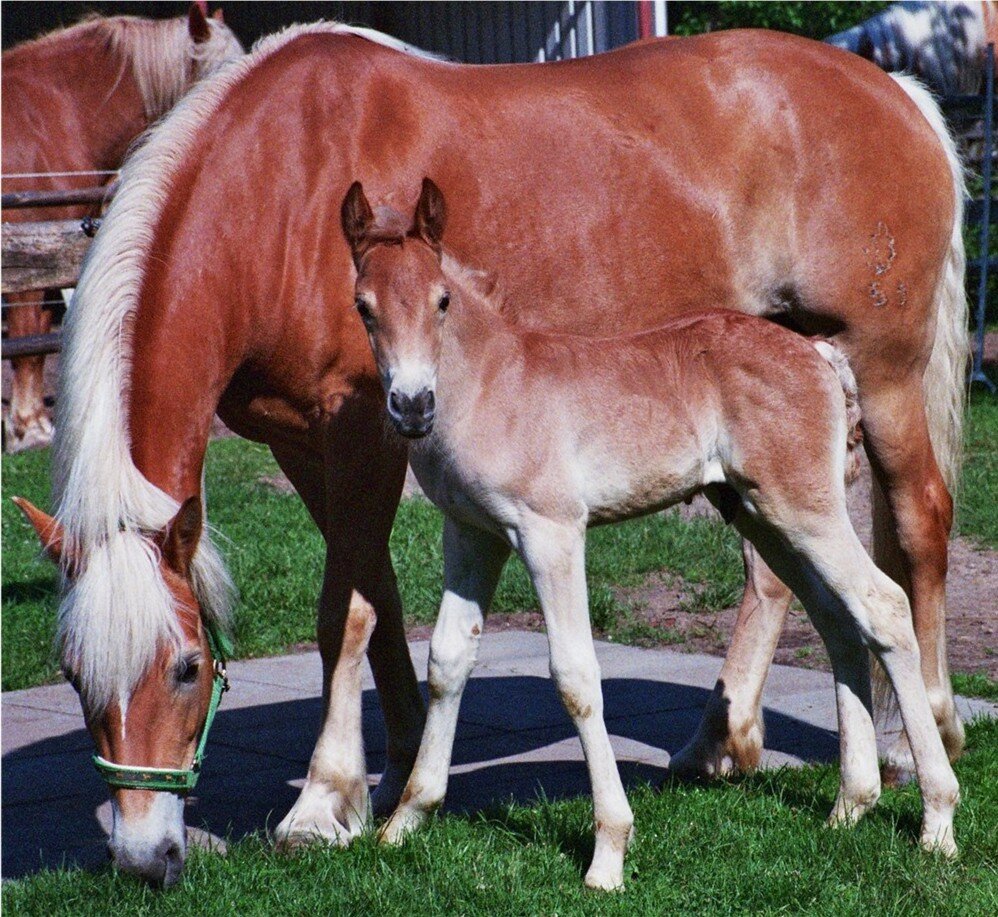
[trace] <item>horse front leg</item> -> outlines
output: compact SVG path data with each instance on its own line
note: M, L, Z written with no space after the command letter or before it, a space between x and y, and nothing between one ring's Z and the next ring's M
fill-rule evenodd
M431 641L428 674L430 700L425 729L415 764L398 807L381 831L380 839L386 843L398 843L442 804L445 796L461 698L475 663L486 614L509 553L508 545L487 533L447 518L444 526L445 582L444 595Z
M408 773L423 726L423 706L405 640L401 608L388 551L388 540L404 477L404 454L385 446L379 415L358 405L344 411L327 435L326 465L275 448L275 454L326 537L327 553L317 630L323 669L323 720L306 781L296 804L274 832L279 845L301 844L318 838L346 844L366 825L369 807L361 718L362 664L365 652L370 656L385 717L388 737L387 780L392 784Z
M764 731L761 704L762 692L792 598L792 593L768 567L748 540L743 540L743 555L746 583L731 642L720 673L699 725L692 739L670 760L669 771L683 779L703 779L750 771L758 765L763 748Z
M44 355L17 357L12 360L12 382L9 412L5 420L6 451L11 453L46 445L52 440L53 426L44 403ZM47 294L39 291L5 296L10 306L6 311L9 338L14 339L47 333L51 330L52 312L41 304Z

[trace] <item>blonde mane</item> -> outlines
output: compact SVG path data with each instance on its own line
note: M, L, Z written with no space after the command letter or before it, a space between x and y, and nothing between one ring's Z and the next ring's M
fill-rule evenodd
M233 88L254 68L300 35L319 33L350 33L404 51L393 38L332 23L293 27L258 42L250 55L235 60L198 85L155 127L122 167L120 188L88 253L65 326L53 456L53 485L57 517L64 529L64 557L77 565L72 579L64 576L64 595L59 612L57 643L64 663L73 666L90 705L98 710L116 697L123 704L163 643L177 643L181 637L172 598L160 573L158 553L147 534L162 530L179 510L179 503L145 478L132 461L128 429L128 381L131 357L131 329L155 232L176 174L201 130ZM220 557L206 532L193 561L192 581L204 615L227 627L231 598L231 582Z

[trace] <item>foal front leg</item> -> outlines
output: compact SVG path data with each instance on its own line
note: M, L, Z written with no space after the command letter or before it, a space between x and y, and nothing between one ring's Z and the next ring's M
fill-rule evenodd
M549 638L551 672L566 710L578 729L591 780L596 830L595 851L584 881L589 888L612 890L623 886L623 861L633 833L633 816L623 788L604 720L600 670L596 656L589 617L584 558L585 531L577 527L560 525L535 517L521 531L521 552L540 600Z
M423 737L415 763L398 807L381 831L380 838L385 843L398 843L443 803L462 694L475 663L484 620L510 549L507 545L492 535L446 518L444 530L444 595L431 641L428 671L429 704Z

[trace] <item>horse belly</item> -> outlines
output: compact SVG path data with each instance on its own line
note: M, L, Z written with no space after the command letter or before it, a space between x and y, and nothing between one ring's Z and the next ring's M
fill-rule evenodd
M588 510L589 526L619 521L666 508L693 494L704 485L708 462L693 439L652 435L632 436L626 438L613 435L589 443L577 464L577 477L579 489Z

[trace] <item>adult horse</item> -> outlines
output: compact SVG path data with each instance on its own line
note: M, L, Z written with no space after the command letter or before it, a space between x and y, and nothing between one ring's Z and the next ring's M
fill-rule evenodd
M192 4L187 16L164 21L132 17L92 18L5 51L2 60L3 190L63 190L100 184L120 165L131 142L173 106L192 84L213 71L223 60L243 54L239 42L222 21L221 10L207 20L198 4ZM43 401L44 355L14 358L10 412L5 421L6 446L11 452L49 442L52 429ZM57 295L58 291L9 294L8 327L11 338L48 332L53 313L41 304L45 297ZM3 217L10 222L82 218L86 208L12 210Z
M406 449L384 432L381 388L352 299L353 270L337 212L350 181L359 177L375 203L407 211L421 176L433 174L456 210L448 235L454 256L498 278L525 324L588 333L642 329L711 302L830 336L846 351L859 381L868 451L885 494L878 552L911 595L925 681L948 751L955 756L963 743L946 673L942 625L950 496L942 473L955 474L966 344L959 164L937 109L924 91L836 48L776 33L742 32L636 45L594 58L533 66L463 67L402 52L390 38L320 24L275 35L184 99L125 166L120 190L87 258L67 328L54 462L57 521L29 507L31 520L63 564L68 586L59 618L62 655L103 758L123 764L180 768L190 761L210 702L208 622L225 617L226 579L208 540L195 522L211 418L216 409L234 430L269 444L325 536L327 557L318 618L325 716L302 793L276 834L288 844L319 836L345 843L363 827L368 801L360 725L360 658L367 649L387 720L388 762L374 806L394 807L418 747L424 713L404 636L387 540L405 471ZM751 766L762 747L758 696L791 595L754 554L746 553L749 582L732 650L687 766L707 771L727 755ZM120 865L156 880L176 876L184 851L182 807L176 795L118 788L112 850Z

